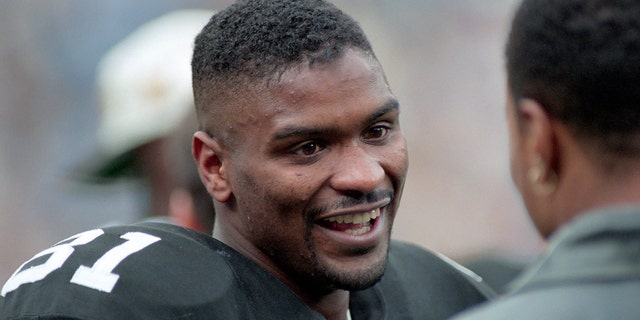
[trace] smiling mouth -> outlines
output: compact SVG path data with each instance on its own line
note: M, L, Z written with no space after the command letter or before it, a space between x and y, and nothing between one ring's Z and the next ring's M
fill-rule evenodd
M350 214L335 216L321 220L320 224L324 227L335 231L344 232L350 235L360 235L369 232L377 220L381 213L380 207L370 211L358 214Z

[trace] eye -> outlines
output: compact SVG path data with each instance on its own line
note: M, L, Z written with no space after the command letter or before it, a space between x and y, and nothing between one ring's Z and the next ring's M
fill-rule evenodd
M301 145L293 150L293 153L297 155L304 156L311 156L316 154L324 149L324 146L316 142L308 142L306 143Z
M387 136L389 132L389 128L385 126L379 125L380 126L375 126L368 129L364 132L363 137L364 140L379 140Z

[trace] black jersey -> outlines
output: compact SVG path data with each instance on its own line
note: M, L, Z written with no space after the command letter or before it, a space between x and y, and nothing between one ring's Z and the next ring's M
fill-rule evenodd
M309 308L281 282L252 261L231 248L211 237L188 229L161 223L144 223L129 226L111 227L89 231L73 236L38 254L19 268L2 288L0 300L0 319L292 319L324 319L321 315ZM350 308L353 319L444 319L461 310L487 299L487 293L482 285L440 258L414 246L392 241L387 269L381 281L369 289L351 293Z

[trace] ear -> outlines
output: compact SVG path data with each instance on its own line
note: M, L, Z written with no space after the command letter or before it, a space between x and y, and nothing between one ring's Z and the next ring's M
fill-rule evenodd
M223 148L216 140L203 131L199 131L194 134L192 142L192 153L197 165L200 177L210 195L216 200L222 202L228 201L232 193L231 186L228 179L225 165L223 161Z
M518 101L517 109L520 114L522 129L522 134L525 157L526 157L526 164L530 167L536 165L540 165L540 160L544 166L552 171L557 170L557 162L558 158L556 142L556 137L550 116L540 103L532 99L525 98Z

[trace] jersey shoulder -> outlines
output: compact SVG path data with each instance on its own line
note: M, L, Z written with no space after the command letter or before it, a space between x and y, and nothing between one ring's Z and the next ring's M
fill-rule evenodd
M403 242L393 241L390 249L387 269L380 283L380 287L386 300L394 300L388 305L395 306L404 306L396 312L409 312L411 317L446 318L471 306L478 304L495 297L495 293L477 275L443 255L426 250L418 246Z
M142 224L95 229L72 236L39 253L19 267L2 288L0 296L0 318L19 319L25 315L54 316L80 319L151 318L162 319L179 317L197 310L198 305L221 300L233 286L233 276L220 243L209 236L183 228L161 223L146 223ZM201 277L213 270L217 277Z

